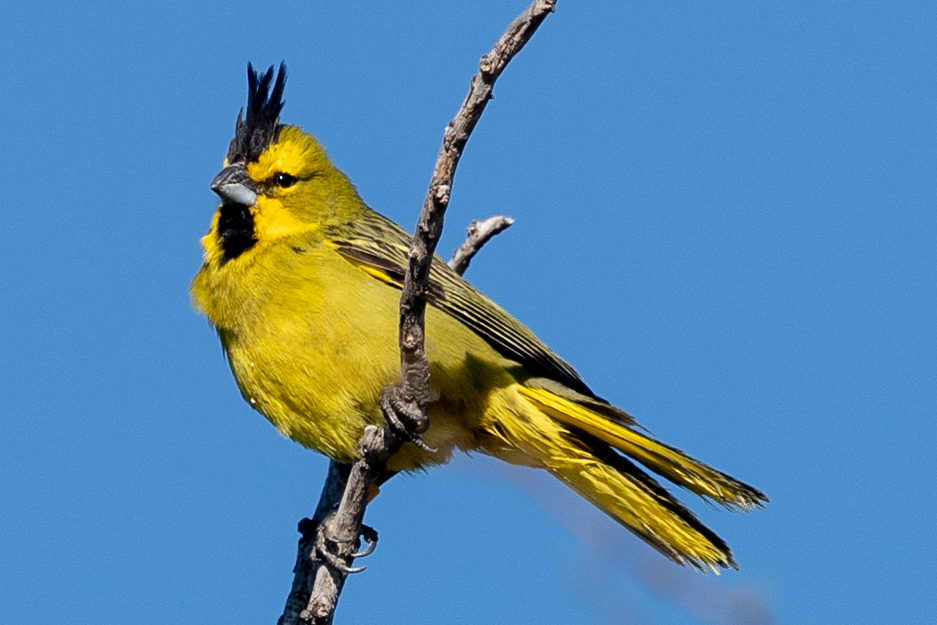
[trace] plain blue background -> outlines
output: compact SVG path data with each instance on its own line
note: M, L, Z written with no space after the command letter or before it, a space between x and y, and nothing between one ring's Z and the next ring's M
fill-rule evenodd
M349 580L337 622L438 623L937 623L935 518L937 200L937 5L932 2L562 2L503 76L458 170L442 253L453 250L471 219L506 212L518 221L474 262L467 276L578 368L595 391L633 413L659 437L767 491L773 501L764 511L737 516L684 497L733 546L742 571L707 577L671 565L545 476L476 458L388 484L367 515L383 537L366 573ZM461 102L478 61L525 2L308 2L19 3L6 6L0 30L0 150L0 623L274 623L289 589L299 518L312 513L327 461L281 437L240 399L211 328L191 310L187 292L216 201L207 184L219 169L246 93L245 66L287 62L290 72L283 119L317 134L369 204L412 229L445 125Z

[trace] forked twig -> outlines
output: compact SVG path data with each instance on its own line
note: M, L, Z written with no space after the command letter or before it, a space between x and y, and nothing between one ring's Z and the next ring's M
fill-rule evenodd
M401 383L399 397L425 416L425 407L430 397L429 367L424 348L424 318L430 265L441 233L456 168L468 139L491 97L493 85L510 60L523 48L549 13L554 12L556 0L535 0L530 6L512 22L491 50L480 59L479 71L472 79L470 89L459 111L447 127L409 252L409 264L400 303ZM402 443L388 427L367 426L359 442L358 458L345 478L347 467L333 461L313 520L303 526L293 584L284 613L278 621L279 625L297 625L301 623L329 624L353 559L368 499L383 473L386 461ZM316 533L326 533L341 560L347 562L343 570L323 560L314 560ZM466 243L475 251L465 255L464 269L474 254L496 231L474 244Z

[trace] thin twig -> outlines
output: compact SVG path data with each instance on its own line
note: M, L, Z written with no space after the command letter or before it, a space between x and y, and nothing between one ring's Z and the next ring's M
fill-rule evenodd
M454 253L452 257L448 262L449 267L461 275L468 267L472 259L482 247L493 237L514 224L514 219L504 216L493 216L483 221L473 220L467 229L467 238Z
M459 111L447 127L410 249L410 261L400 304L401 318L399 335L403 397L423 408L430 397L429 368L424 349L424 316L426 304L424 294L428 287L429 272L433 255L442 230L445 211L448 205L455 171L467 141L492 95L493 85L507 64L526 44L549 13L554 12L556 0L535 0L530 6L512 22L489 53L481 58L478 72L473 76L468 94Z
M479 72L473 77L468 94L459 111L447 127L409 252L409 264L400 303L401 388L398 398L422 415L425 424L425 407L430 398L429 367L424 348L425 293L428 287L429 268L440 236L456 168L467 141L491 97L493 85L509 61L522 49L549 13L554 12L556 0L536 0L510 25L489 53L481 58ZM353 464L337 511L317 521L316 538L327 536L341 560L347 562L344 572L323 559L309 562L316 547L311 540L301 539L293 587L280 625L292 625L303 622L330 624L356 548L368 499L384 471L386 461L402 443L387 427L367 426L359 442L357 461ZM332 463L318 510L332 510L335 499L334 486L340 483L336 463ZM309 601L305 609L295 614L296 601L310 587Z

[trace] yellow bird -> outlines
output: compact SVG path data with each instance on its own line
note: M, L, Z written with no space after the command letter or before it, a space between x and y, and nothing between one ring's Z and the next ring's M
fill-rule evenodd
M318 141L298 127L279 123L286 72L282 64L274 80L273 66L261 75L248 65L249 94L245 119L239 115L223 169L211 184L222 200L203 243L204 263L190 287L194 305L216 328L238 386L245 400L286 436L337 461L354 461L357 441L366 425L384 423L379 401L381 388L399 382L398 307L411 235L363 203L350 179L335 167ZM430 426L423 438L431 450L407 443L389 460L389 470L406 471L447 462L456 449L481 452L512 463L543 468L674 561L702 569L737 566L728 546L636 463L701 496L735 510L749 510L767 502L765 494L651 437L632 417L594 394L574 370L520 323L436 258L433 265L426 317L426 347L435 399L427 408Z

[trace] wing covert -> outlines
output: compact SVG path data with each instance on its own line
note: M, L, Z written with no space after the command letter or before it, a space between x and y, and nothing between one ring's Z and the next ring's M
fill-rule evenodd
M430 274L430 290L426 297L429 304L445 312L470 328L504 356L521 364L535 377L540 376L555 380L588 397L598 399L581 379L572 367L548 348L528 329L476 289L453 270L438 256L434 256ZM325 234L337 247L339 252L349 260L365 267L372 276L398 288L402 288L408 260L410 235L392 221L373 211L369 211L353 220L339 226L327 226Z

